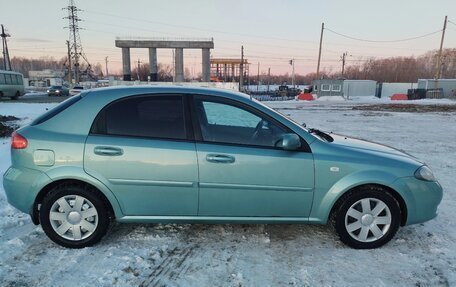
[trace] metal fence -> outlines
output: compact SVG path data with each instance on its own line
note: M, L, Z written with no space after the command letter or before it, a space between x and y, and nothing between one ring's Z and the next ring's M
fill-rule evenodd
M259 101L286 101L295 100L295 97L281 97L266 95L252 95L252 97Z

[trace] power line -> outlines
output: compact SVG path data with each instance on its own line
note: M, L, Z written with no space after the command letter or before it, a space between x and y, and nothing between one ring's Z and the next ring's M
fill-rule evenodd
M172 33L170 32L164 33L160 31L137 27L128 26L113 24L106 23L98 21L87 20L84 22L105 25L111 27L116 27L124 29L137 30L148 32L157 33L165 35L182 36L181 34ZM315 49L307 49L300 46L294 46L286 45L288 46L281 45L261 44L261 46L270 47L299 50L307 50L311 51ZM257 45L260 43L249 41L235 40L217 39L218 42L226 42L240 44L240 43L245 44L250 44ZM86 28L85 30L107 34L118 35L118 33L116 33L94 29L90 29ZM153 21L143 21L148 22L155 22ZM125 17L123 17L129 19L131 18ZM225 34L231 34L230 32ZM171 24L170 24L172 26L176 26ZM279 40L281 39L276 39Z
M315 51L316 49L303 48L302 46L278 45L265 44L256 42L237 40L216 39L217 42L224 42L240 44L240 43L245 44L260 45L263 47L273 47L294 50L300 50ZM165 33L158 31L137 27L133 27L118 25L114 25L96 21L87 20L84 22L91 23L89 22L101 24L108 26L114 26L125 29L130 29L139 30L147 32L159 33L165 35L181 36L183 35L169 32ZM86 28L83 30L88 31L119 36L119 34L111 31L102 30L96 29ZM391 47L377 46L365 46L366 48L383 49L396 49L410 50L409 47ZM343 46L360 47L357 45L340 43L326 42L325 45L338 46ZM413 48L416 50L422 50L424 51L429 49L427 49ZM315 41L306 41L313 44L318 43ZM338 54L340 52L332 51L333 53ZM237 50L236 48L232 50ZM325 51L329 50L324 49Z
M115 19L121 18L133 21L145 22L147 23L158 24L172 27L189 29L201 31L214 33L218 33L232 35L237 35L255 38L271 40L287 41L291 42L304 43L302 42L316 43L313 41L307 41L292 39L265 36L261 36L253 34L227 32L218 30L200 28L183 25L171 24L157 21L153 21L144 19L134 18L102 12L93 11L85 10L85 12L90 13L112 17L117 18Z
M404 42L418 39L427 37L441 32L442 31L441 29L430 33L419 36L402 39L394 40L371 40L358 38L347 35L340 33L328 28L324 29L327 30L337 35L353 40L365 42L380 43L387 43Z
M298 50L300 51L305 50L314 52L317 48L303 48L302 46L278 45L265 44L251 41L234 40L218 39L214 39L218 42L223 42L241 44L261 45L263 47L270 47L286 49L293 50ZM170 35L182 37L183 35L169 32L165 33L143 28L133 27L118 25L114 25L106 23L100 22L96 22L89 20L85 20L85 22L90 23L90 22L95 23L102 24L108 26L114 26L125 29L130 29L139 30L147 32L159 33L165 35ZM102 30L98 29L84 28L85 31L94 32L105 34L114 35L119 36L119 34L111 31ZM411 48L407 47L395 47L373 46L365 46L366 48L383 49L391 49L398 50L396 49L408 50ZM326 42L325 45L336 46L342 46L359 47L359 45L340 43ZM414 48L414 50L420 50L425 51L429 49ZM318 42L315 41L307 41L314 44ZM333 51L331 52L335 54L339 54L339 52ZM232 50L238 50L236 49L232 48ZM329 50L323 49L327 52Z
M455 26L456 26L456 23L451 21L452 20L447 20L447 23L449 23ZM451 30L456 31L456 29L451 27L447 27L447 29Z

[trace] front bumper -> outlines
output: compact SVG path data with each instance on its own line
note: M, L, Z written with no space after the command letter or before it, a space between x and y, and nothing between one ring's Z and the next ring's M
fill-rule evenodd
M443 190L441 186L438 182L433 182L416 179L415 177L406 177L404 178L399 178L394 182L392 187L401 194L406 204L407 210L407 218L406 225L421 223L432 219L437 216L437 208L441 201L443 196Z

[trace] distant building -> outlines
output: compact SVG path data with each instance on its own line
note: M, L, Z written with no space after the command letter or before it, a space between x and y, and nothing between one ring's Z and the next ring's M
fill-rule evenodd
M223 58L213 58L210 60L211 72L211 82L239 82L241 59ZM249 64L247 59L244 59L243 67L244 81L248 78L249 74Z
M317 97L332 96L344 96L343 93L343 88L342 90L344 80L322 79L321 80L317 80L313 81L312 86L313 84L313 94L317 94Z
M431 79L418 79L418 89L426 89L426 98L452 98L456 97L456 79L437 79L439 80Z
M320 80L316 80L312 83L313 87L313 94L317 94L317 97L330 96L340 96L349 99L354 97L373 96L377 96L377 82L372 80L359 80L327 79L322 79Z
M407 94L409 89L416 89L417 85L417 83L392 83L385 82L381 83L378 83L378 94L376 95L380 95L381 98L390 98L395 94Z
M63 79L65 75L66 74L62 71L58 71L47 69L46 70L36 71L29 71L29 76L28 80L30 86L39 87L46 87L54 85L63 85L64 81Z

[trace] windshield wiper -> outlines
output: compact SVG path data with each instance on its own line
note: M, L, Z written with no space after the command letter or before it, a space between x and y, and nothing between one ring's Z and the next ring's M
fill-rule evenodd
M317 129L311 128L308 129L309 133L311 133L315 134L321 138L329 142L333 142L334 139L328 134L324 132Z

